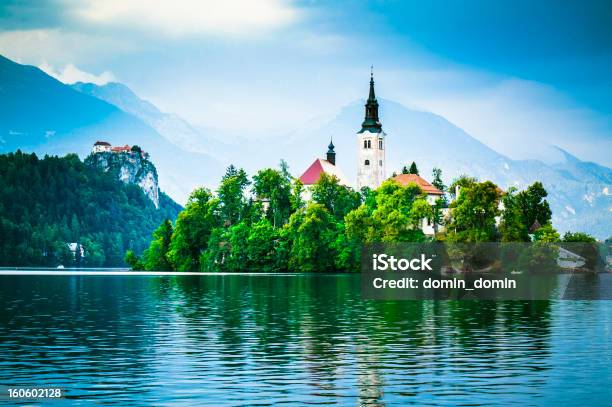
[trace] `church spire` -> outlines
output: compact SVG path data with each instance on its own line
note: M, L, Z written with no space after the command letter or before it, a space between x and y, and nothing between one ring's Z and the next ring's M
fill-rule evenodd
M327 157L326 157L328 162L329 162L333 165L335 165L335 160L336 154L334 150L335 146L333 144L333 140L330 139L330 143L328 146Z
M362 128L360 133L367 131L374 133L380 133L382 130L382 126L379 119L378 112L378 108L379 106L375 94L373 74L373 65L371 68L371 74L369 90L369 95L365 107L365 118L362 124Z

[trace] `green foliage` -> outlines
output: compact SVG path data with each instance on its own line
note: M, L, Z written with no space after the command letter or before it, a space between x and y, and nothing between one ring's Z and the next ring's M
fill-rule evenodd
M437 168L434 167L432 171L433 178L432 185L438 189L439 191L444 192L446 191L446 187L442 180L442 173L441 169Z
M514 188L510 188L503 197L502 201L504 209L502 213L501 220L499 227L502 242L526 242L530 241L529 232L529 226L524 223L522 211Z
M480 183L467 183L462 187L459 196L451 205L453 215L447 231L448 240L452 242L487 242L496 241L497 234L495 217L500 214L499 205L500 196L497 185L489 181Z
M544 198L548 195L541 182L535 182L525 190L518 193L516 197L517 204L522 214L522 222L529 228L537 222L542 226L551 221L552 212L547 201Z
M310 203L304 208L294 213L291 217L287 226L288 236L292 243L290 252L289 265L290 268L306 272L326 271L335 270L335 251L332 246L335 240L336 234L335 220L323 205L315 203Z
M269 206L265 216L270 220L274 227L280 227L287 222L291 213L292 193L291 177L288 172L285 164L281 161L281 169L277 170L269 168L259 171L253 178L253 191L257 199L267 201Z
M173 230L172 222L167 219L153 232L153 238L148 249L143 253L144 265L147 270L160 271L167 271L172 270L172 267L168 257Z
M432 217L431 208L425 200L420 188L414 184L403 186L393 180L387 180L373 193L366 197L364 204L348 214L345 218L346 231L348 238L354 241L367 242L423 241L425 237L420 227L421 220Z
M409 174L412 174L419 175L419 171L415 162L413 161L408 171Z
M304 188L303 184L299 178L296 178L293 182L292 187L291 200L290 198L291 206L291 211L295 211L305 206L305 203L302 197L303 191L304 193Z
M127 265L130 266L131 270L136 271L138 271L145 270L145 266L142 262L140 258L131 250L128 250L125 255L124 260Z
M18 152L0 155L0 265L11 266L40 266L55 267L61 264L65 266L108 267L125 265L123 255L127 249L139 254L147 247L152 231L166 218L174 219L181 208L163 193L160 197L160 206L158 210L137 185L127 185L112 176L84 163L74 153L64 157L46 156L42 159L33 154ZM79 250L74 254L67 248L67 243L77 243L83 246L84 256L80 257Z
M550 223L548 223L538 228L534 233L534 241L538 242L549 243L560 242L560 236L558 232L554 229Z
M312 200L317 203L324 205L329 212L337 218L335 219L342 220L351 211L357 208L361 202L361 198L360 194L345 186L339 184L339 180L337 177L323 173L317 182L312 188Z
M196 271L200 270L200 257L202 253L208 246L208 241L211 235L212 229L220 225L220 219L219 208L220 204L218 198L213 197L212 193L208 190L204 188L200 188L193 191L189 198L185 209L179 214L174 232L172 236L169 253L167 255L174 268L179 271Z
M456 199L457 191L463 188L472 186L478 182L476 178L468 176L464 174L454 180L448 188L448 190L451 196Z
M563 238L563 242L576 242L593 243L598 242L596 238L586 233L581 232L577 232L573 233L568 231L564 234Z
M130 264L149 269L164 269L238 272L251 271L271 272L288 271L317 272L358 270L360 262L360 248L363 243L390 242L423 242L428 240L422 230L424 220L442 225L442 210L447 207L446 199L440 198L432 205L421 188L415 184L404 186L392 179L385 181L376 191L365 188L358 192L339 184L337 177L324 174L311 189L312 200L305 203L302 197L304 190L302 183L290 176L285 163L281 162L280 169L262 169L252 178L254 199L245 197L249 180L245 172L230 165L220 184L217 198L207 189L195 190L172 231L172 223L166 222L154 233L153 240L142 261L134 257L129 258ZM499 205L502 193L497 186L489 181L480 183L470 177L461 177L452 184L462 186L461 194L451 205L452 217L445 236L435 236L439 239L447 238L451 242L491 242L500 237L505 241L529 240L519 195L512 189L502 198L505 206L499 232L496 228L496 217L500 215ZM540 242L558 241L558 235L547 223L537 235ZM434 170L434 181L438 189L445 190L440 170ZM526 196L542 196L542 191L532 188ZM548 261L546 256L539 256L538 264ZM541 210L537 204L529 207Z
M220 201L220 210L223 222L230 224L234 224L240 220L245 203L244 191L250 183L246 173L243 169L237 170L232 164L227 169L225 174L222 179L217 193Z

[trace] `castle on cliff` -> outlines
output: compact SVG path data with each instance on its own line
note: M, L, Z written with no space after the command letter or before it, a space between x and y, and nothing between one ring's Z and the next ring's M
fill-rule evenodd
M141 148L135 145L133 146L126 145L122 146L113 146L109 143L105 141L96 141L93 146L92 150L92 154L103 153L118 153L135 154L139 153L143 158L148 158L148 153L144 152Z

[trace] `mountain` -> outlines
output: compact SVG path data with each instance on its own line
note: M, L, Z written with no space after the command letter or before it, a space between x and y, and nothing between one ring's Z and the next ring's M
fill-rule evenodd
M141 119L105 101L78 91L56 80L37 68L18 64L0 56L0 152L8 152L19 149L45 154L64 154L76 151L82 158L87 155L96 140L107 141L114 145L139 145L149 154L158 167L160 187L180 202L185 202L187 196L196 185L215 185L224 170L224 165L210 155L188 151L167 140Z
M41 159L34 154L17 153L0 154L0 245L0 266L36 266L55 267L59 265L67 266L114 267L124 265L123 258L127 249L140 253L148 247L151 234L165 219L175 219L182 208L163 193L158 194L158 208L137 185L128 184L94 166L85 164L73 153L64 157L46 156Z
M218 159L224 160L224 152L229 150L231 144L222 142L218 139L209 136L206 134L218 134L219 130L211 129L198 129L176 115L162 112L153 104L140 98L128 87L120 83L113 82L102 85L78 82L70 86L80 92L97 98L112 104L125 112L138 118L156 131L170 142L188 151L213 155Z

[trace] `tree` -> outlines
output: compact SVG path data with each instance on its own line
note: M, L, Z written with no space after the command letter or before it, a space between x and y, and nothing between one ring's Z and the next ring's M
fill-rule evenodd
M281 271L283 266L279 258L278 247L280 237L278 229L273 228L268 220L263 219L251 226L246 242L248 263L250 268L258 271L267 272Z
M225 174L222 179L219 187L217 191L220 203L220 210L223 221L230 225L239 221L246 203L244 192L246 188L250 183L247 176L246 172L242 169L237 170L232 164L227 169Z
M419 175L419 172L416 163L413 161L409 169L409 173L412 174Z
M455 199L456 199L459 191L463 188L472 186L478 182L476 178L468 176L464 174L454 180L448 188L449 194Z
M480 183L474 183L469 186L463 187L459 196L451 205L452 211L452 218L448 228L447 236L450 241L457 242L490 242L496 240L495 218L500 214L498 209L500 197L497 186L489 181Z
M404 174L408 174L410 173L408 168L405 166L403 166L402 169L401 173Z
M438 226L443 223L443 209L447 207L448 203L445 195L441 195L435 202L432 208L432 217L431 219L433 223L434 232L437 236L438 232ZM434 167L432 171L433 178L432 185L442 192L446 192L446 187L442 180L442 173L441 169Z
M83 163L75 153L63 157L49 156L39 159L36 155L18 152L0 155L0 265L57 267L60 263L65 266L112 267L125 266L124 255L127 249L139 254L148 247L152 233L165 218L175 219L181 207L164 194L160 195L157 209L137 185L124 184L111 173L90 164L89 156ZM67 243L76 243L79 248L73 253L68 248Z
M563 238L563 242L575 242L592 243L596 243L597 239L594 237L586 233L581 232L577 232L573 233L568 231L564 234Z
M213 196L209 190L204 188L200 188L193 191L189 198L185 209L179 214L174 232L172 236L168 257L176 270L181 271L195 271L200 269L200 258L201 254L208 246L208 241L212 231L215 227L219 226L219 200Z
M125 255L124 262L130 266L131 270L136 271L146 270L145 269L144 265L139 258L132 250L128 250Z
M360 194L343 185L339 185L339 179L335 176L322 173L318 181L312 188L312 200L325 206L328 211L340 221L352 210L357 208L361 202L361 198Z
M274 227L279 227L286 223L291 213L292 192L291 181L291 177L288 173L285 165L281 161L281 171L269 168L259 171L253 178L253 191L257 199L267 201L268 205L268 209L266 213L267 218L270 220Z
M299 210L292 215L286 227L291 243L289 262L289 268L297 271L308 272L321 272L335 270L335 251L333 248L336 232L336 226L334 218L323 205L316 203L310 203L304 208Z
M301 208L305 206L305 202L302 198L302 194L304 190L303 182L297 177L293 182L292 188L291 199L290 198L291 204L291 208L292 212L296 211Z
M149 247L143 254L143 261L145 269L155 271L167 271L172 270L172 266L168 258L173 231L173 226L170 220L166 219L153 233L153 238Z
M538 242L549 243L560 242L560 236L558 232L554 229L550 223L548 223L538 228L534 233L534 241Z
M421 219L431 217L431 209L425 200L421 188L414 184L403 186L391 179L384 182L378 189L367 196L364 203L345 217L345 223L347 236L351 241L372 242L417 241L423 241L425 237L420 227Z
M446 192L446 187L442 180L442 170L434 167L432 171L433 178L432 185L442 192Z
M552 212L547 201L544 198L548 195L541 182L535 182L525 190L518 193L516 197L517 204L521 211L523 224L528 228L537 223L544 225L551 221Z
M523 216L517 197L515 188L510 188L504 195L502 199L503 207L499 229L502 242L526 242L530 241L529 232L529 227L524 223Z

